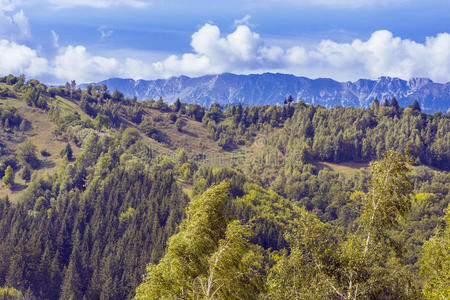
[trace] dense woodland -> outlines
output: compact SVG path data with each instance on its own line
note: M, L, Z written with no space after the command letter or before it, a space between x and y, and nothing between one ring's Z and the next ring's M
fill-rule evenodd
M24 186L19 198L0 197L0 299L245 299L445 299L450 297L449 217L450 189L450 115L438 112L432 115L422 113L417 102L404 109L393 99L375 100L370 108L326 108L293 101L288 96L282 106L221 106L214 104L208 108L179 101L169 105L163 99L142 101L126 98L119 91L109 92L106 86L89 85L86 90L77 89L75 81L59 87L48 87L38 81L10 75L0 78L0 177L3 191L15 191ZM203 128L223 156L238 154L234 162L225 167L205 163L207 157L200 148L186 151L174 145L179 135L196 135L185 129L193 125ZM43 146L30 141L33 118L43 115L54 125L50 136L64 146L58 154L52 154ZM346 176L323 166L323 162L372 163ZM45 171L49 161L54 162L51 171Z

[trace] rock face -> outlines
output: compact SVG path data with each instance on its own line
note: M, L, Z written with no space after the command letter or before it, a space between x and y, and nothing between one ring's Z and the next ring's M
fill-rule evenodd
M447 112L450 108L450 82L443 84L434 82L426 78L414 78L407 81L396 78L382 77L376 80L361 79L355 82L340 82L326 78L312 79L285 74L273 73L246 75L238 75L225 73L218 75L209 75L193 78L185 76L154 80L139 80L112 78L99 83L107 85L110 91L117 89L129 97L136 97L140 100L152 98L157 100L161 95L165 101L171 103L178 98L183 102L200 104L208 106L216 101L222 105L229 104L257 105L282 103L285 97L292 95L295 100L303 100L308 103L322 105L327 107L338 106L368 107L376 96L381 101L395 96L401 106L405 107L417 99L423 111L429 113L438 111Z

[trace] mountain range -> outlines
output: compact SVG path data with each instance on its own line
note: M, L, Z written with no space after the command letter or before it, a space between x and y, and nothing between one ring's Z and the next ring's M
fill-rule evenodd
M122 92L127 97L136 97L140 100L162 97L166 102L173 103L178 97L182 102L202 104L200 105L208 106L217 101L220 105L240 103L246 105L282 104L285 98L291 94L295 101L302 100L308 103L330 107L337 106L368 107L376 97L381 100L395 96L401 106L405 107L417 99L423 111L429 113L439 111L446 112L450 111L450 82L444 83L437 83L427 78L413 78L407 81L397 78L381 77L376 80L360 79L354 82L340 82L327 78L312 79L285 74L273 73L242 75L224 73L217 75L209 75L193 78L185 76L173 77L168 79L146 80L140 80L113 78L97 83L107 85L110 91L116 89Z

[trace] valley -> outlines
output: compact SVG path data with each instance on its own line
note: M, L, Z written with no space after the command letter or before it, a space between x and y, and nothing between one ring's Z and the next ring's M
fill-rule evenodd
M294 100L282 105L232 105L224 107L214 102L209 107L178 101L169 104L161 98L138 101L104 85L89 85L84 90L71 85L51 87L38 81L10 75L0 78L0 179L0 293L7 293L14 299L145 299L209 297L204 282L212 281L218 299L265 299L296 298L292 291L301 291L302 297L336 299L343 293L365 298L421 299L423 292L433 284L447 284L428 274L433 251L448 244L446 221L450 194L450 119L448 113L427 114L417 105L401 106L393 100L386 104L375 101L366 108L342 107L327 108Z

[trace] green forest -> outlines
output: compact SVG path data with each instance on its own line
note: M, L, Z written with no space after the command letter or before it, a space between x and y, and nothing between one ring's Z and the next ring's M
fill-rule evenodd
M119 91L109 91L106 85L88 85L86 89L79 89L74 81L55 88L22 76L8 75L0 78L0 299L450 299L450 113L424 114L416 101L407 107L400 107L395 99L375 99L369 108L335 107L330 109L285 97L283 106L212 105L208 107L183 103L181 99L169 105L161 98L142 101L126 97Z

